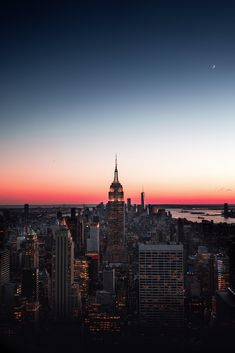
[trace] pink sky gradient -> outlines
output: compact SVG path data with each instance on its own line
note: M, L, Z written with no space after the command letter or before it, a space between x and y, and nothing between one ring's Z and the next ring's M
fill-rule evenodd
M14 183L12 184L5 184L3 188L1 183L0 192L1 197L0 202L2 204L22 204L26 203L35 204L74 204L107 202L109 185L96 188L97 187L83 187L79 191L72 187L66 186L62 188L52 184L44 185L37 185L28 183L28 185L19 185ZM145 202L153 204L223 204L224 202L235 203L234 193L230 191L207 192L198 190L186 190L180 188L173 190L173 187L169 190L155 187L155 189L145 188ZM132 187L126 187L123 183L125 200L130 197L132 199L132 203L140 203L140 197L141 189L137 190Z

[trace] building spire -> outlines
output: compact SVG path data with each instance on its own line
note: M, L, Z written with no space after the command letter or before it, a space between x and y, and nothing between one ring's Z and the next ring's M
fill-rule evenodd
M117 161L117 154L115 154L115 165L114 178L114 182L118 183L119 182L118 177Z

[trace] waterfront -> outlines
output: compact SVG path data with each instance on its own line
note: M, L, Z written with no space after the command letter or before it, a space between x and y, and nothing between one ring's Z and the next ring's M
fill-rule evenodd
M219 223L221 222L231 224L231 223L235 223L235 218L224 218L222 215L222 210L220 209L215 209L195 208L184 210L186 209L180 208L166 208L166 210L171 212L173 218L184 218L188 220L188 221L197 222L201 222L204 220L210 221L214 221L214 223Z

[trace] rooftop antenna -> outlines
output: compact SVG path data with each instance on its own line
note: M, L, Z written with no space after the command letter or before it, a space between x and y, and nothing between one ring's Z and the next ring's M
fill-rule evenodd
M115 170L117 170L117 152L115 155Z

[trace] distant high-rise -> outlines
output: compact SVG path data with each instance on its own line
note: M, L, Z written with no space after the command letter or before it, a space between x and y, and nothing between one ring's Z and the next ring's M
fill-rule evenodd
M52 309L55 319L67 319L70 317L72 309L72 288L74 272L74 247L72 239L70 232L67 227L61 225L58 230L56 230L53 236L52 259Z
M173 327L179 327L183 325L184 315L184 287L183 264L183 244L147 244L149 245L140 244L139 249L139 310L141 322L146 325L162 327L166 326Z
M27 225L28 225L29 217L29 204L24 204L24 224Z
M127 198L127 212L130 212L131 208L131 198Z
M145 206L145 194L142 190L141 195L141 209L144 210Z
M75 221L76 215L76 208L72 207L71 210L71 220L74 221Z
M121 263L126 261L125 244L125 212L124 195L123 188L118 178L117 159L116 157L115 162L114 180L110 186L109 195L109 201L107 207L108 226L106 259L111 263Z

